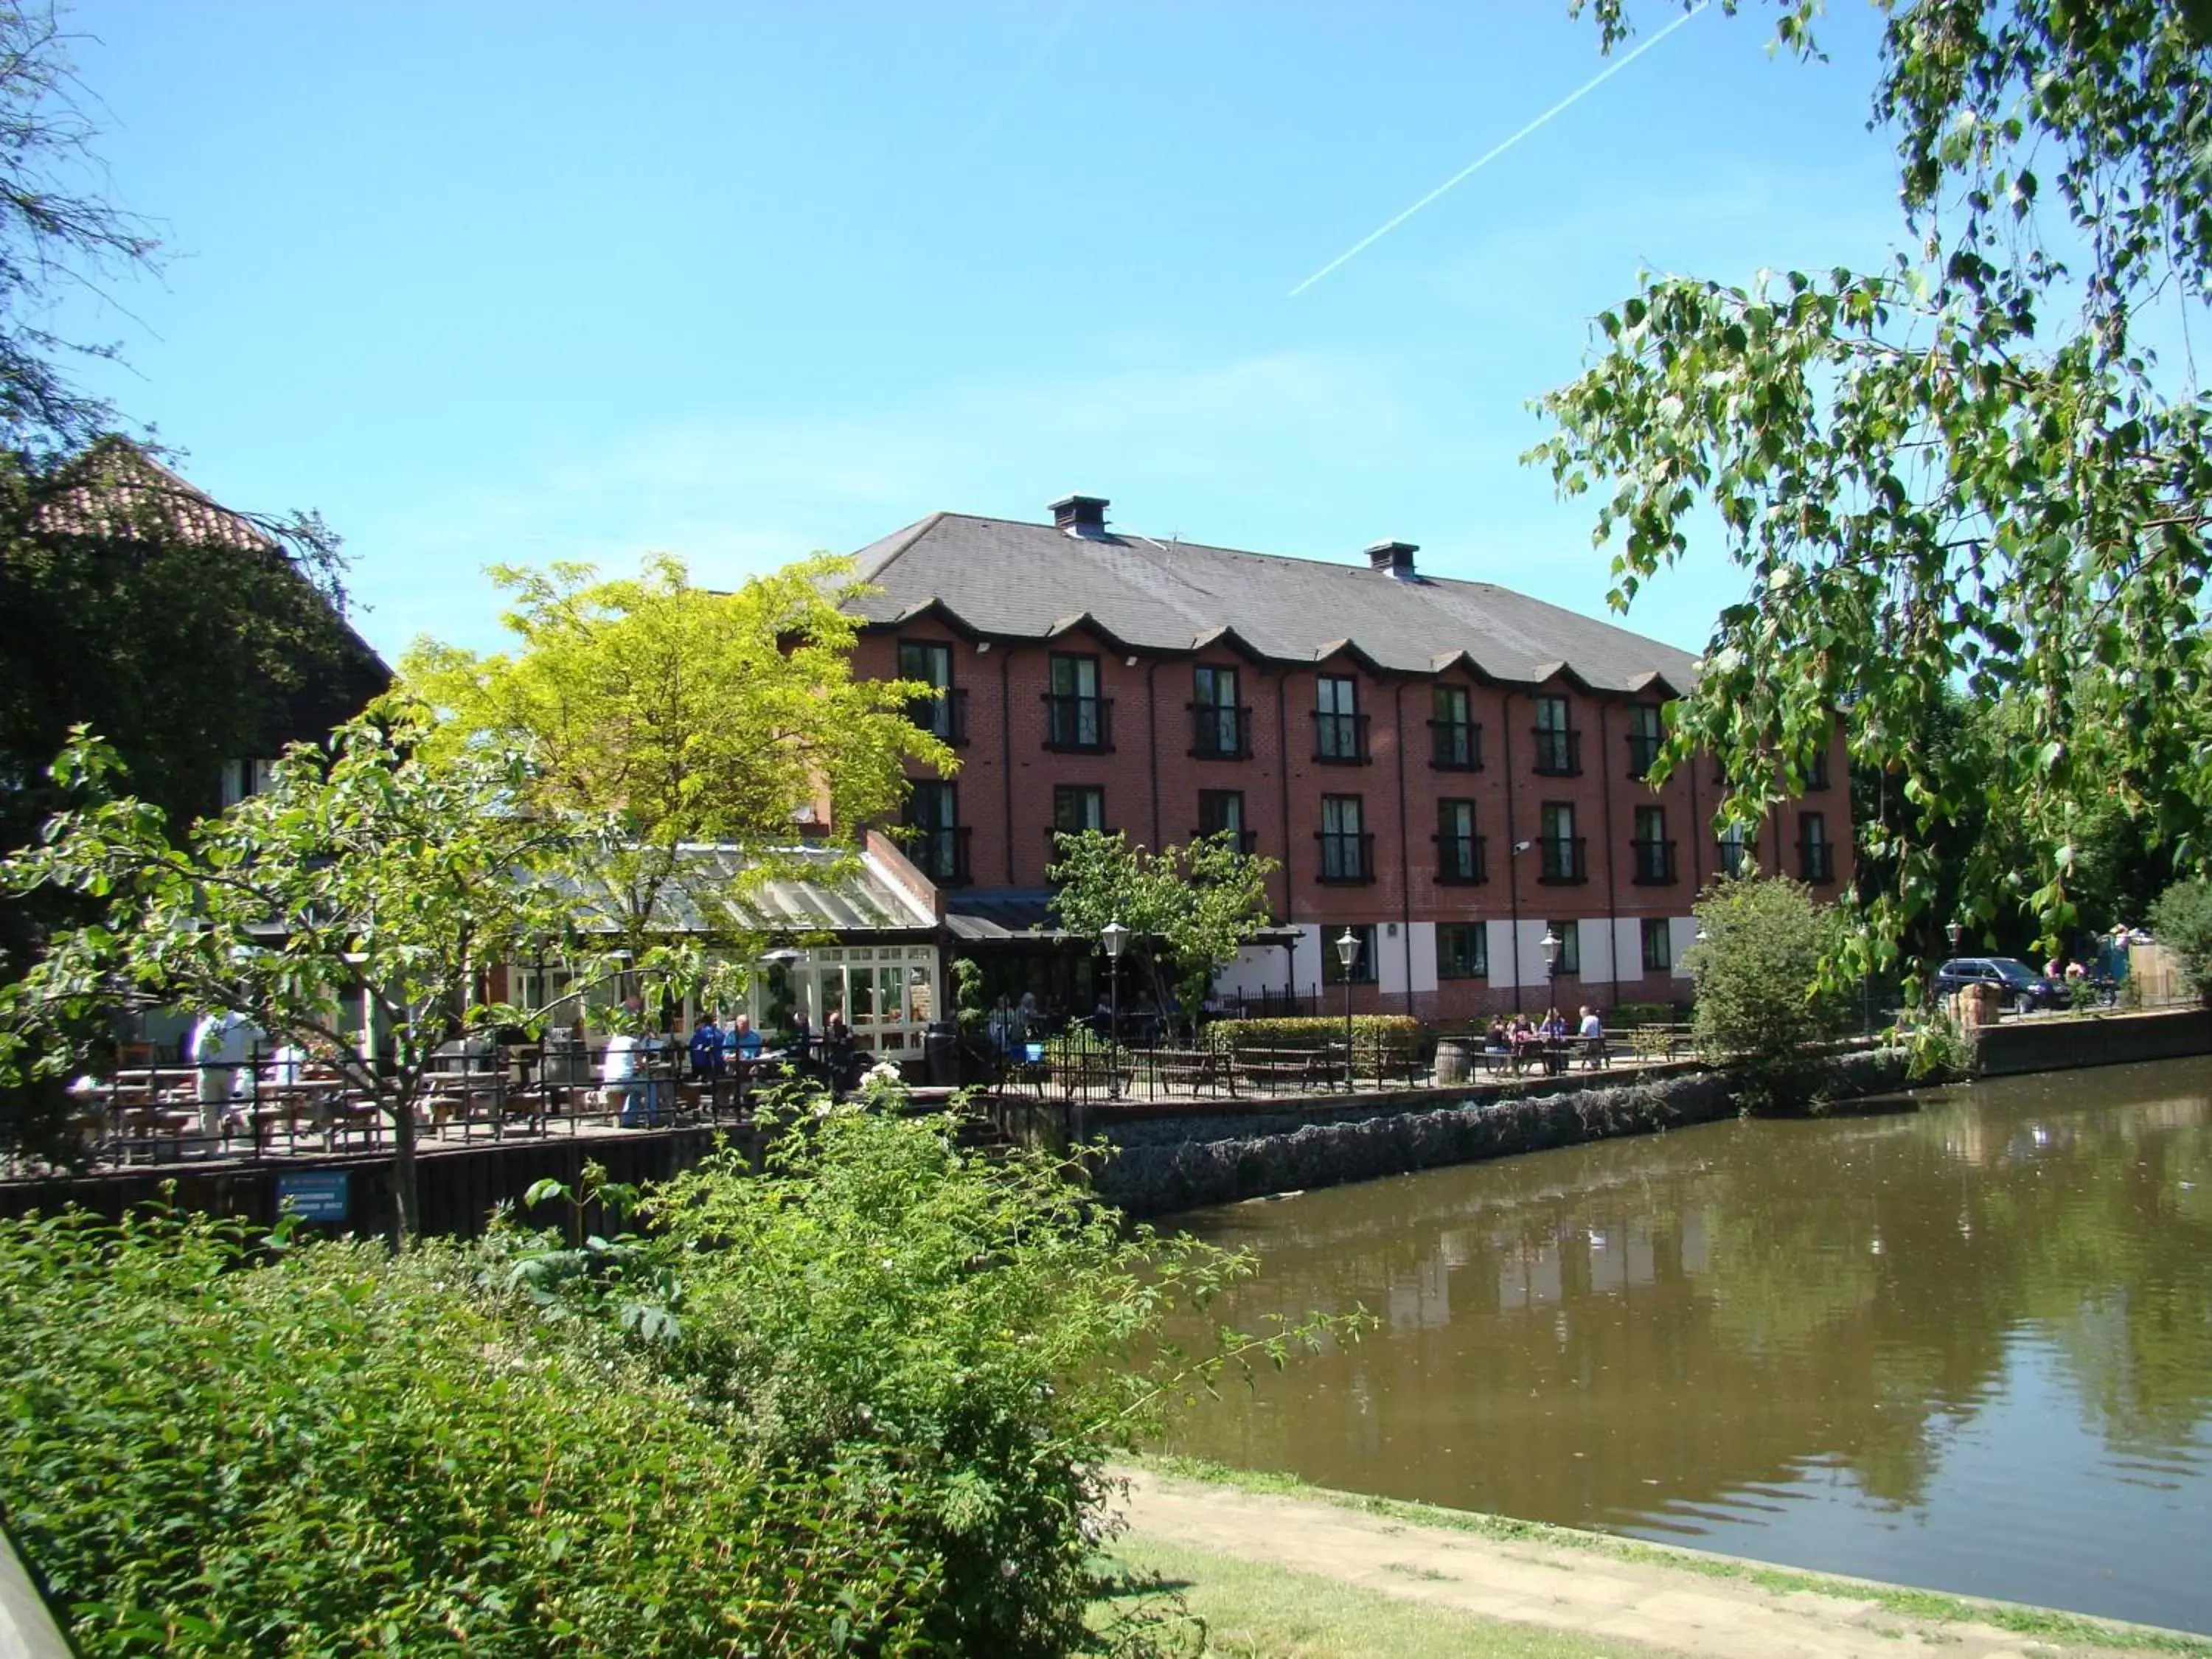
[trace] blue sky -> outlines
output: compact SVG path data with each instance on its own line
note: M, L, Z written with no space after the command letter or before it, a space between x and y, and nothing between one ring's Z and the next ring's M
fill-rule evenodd
M497 642L486 563L584 558L611 568L667 549L720 584L819 547L848 551L938 507L1031 520L1070 489L1108 495L1126 529L1305 556L1353 560L1375 538L1417 541L1426 571L1494 580L1595 612L1609 583L1587 504L1565 503L1517 457L1543 433L1527 400L1576 372L1594 313L1629 293L1640 264L1744 281L1761 266L1874 263L1899 234L1887 145L1864 131L1875 22L1849 0L1826 22L1827 65L1767 56L1765 17L1704 13L1498 161L1296 300L1296 283L1599 70L1594 29L1556 0L1458 0L1444 4L788 4L340 3L338 0L82 0L79 72L100 104L108 191L159 224L173 262L74 328L123 343L130 368L89 379L185 455L190 477L238 506L319 510L346 541L363 632L389 653L423 630L477 647ZM1695 649L1741 583L1707 552L1639 600L1628 625ZM1647 34L1676 9L1631 7Z

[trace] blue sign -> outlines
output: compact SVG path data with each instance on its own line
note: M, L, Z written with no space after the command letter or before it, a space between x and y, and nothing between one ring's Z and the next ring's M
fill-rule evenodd
M287 1173L278 1176L276 1194L280 1209L289 1206L303 1222L345 1222L350 1214L349 1170L320 1170Z

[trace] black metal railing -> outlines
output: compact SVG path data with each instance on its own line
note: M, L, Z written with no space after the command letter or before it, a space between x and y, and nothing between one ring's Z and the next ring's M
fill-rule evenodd
M969 826L913 827L905 848L908 857L920 871L939 886L966 886L972 879L969 860Z
M1801 841L1798 844L1802 880L1808 884L1823 885L1831 884L1835 880L1832 842Z
M967 690L960 688L945 688L939 697L910 699L907 706L908 718L916 726L954 747L965 747L969 741Z
M1547 884L1561 884L1584 883L1588 878L1585 837L1541 837L1537 843L1540 854L1540 881Z
M1438 860L1436 880L1444 884L1477 884L1486 881L1486 836L1471 835L1440 835L1436 837Z
M1369 763L1368 725L1370 717L1363 714L1316 713L1313 717L1316 723L1316 761L1322 763L1358 764Z
M1632 881L1638 885L1673 884L1678 882L1676 842L1666 839L1632 838L1629 843L1632 854Z
M1191 832L1193 842L1200 839L1217 840L1224 836L1234 836L1237 852L1246 856L1251 856L1256 849L1257 832L1249 830L1236 830L1223 826L1212 830L1197 829Z
M1333 832L1316 831L1320 846L1320 881L1328 884L1355 884L1370 883L1375 879L1372 832Z
M1656 734L1630 732L1627 738L1629 757L1629 775L1632 781L1641 781L1646 779L1656 766L1663 739Z
M1534 728L1534 749L1533 770L1538 775L1551 776L1571 776L1581 774L1580 731L1541 727Z
M1113 749L1111 713L1114 701L1107 697L1048 693L1042 695L1047 711L1046 748L1060 752L1108 752Z
M1480 725L1474 722L1431 720L1428 722L1431 735L1431 766L1433 769L1472 771L1482 769Z
M1193 717L1193 739L1190 752L1196 758L1240 760L1251 757L1251 710L1249 706L1188 704Z

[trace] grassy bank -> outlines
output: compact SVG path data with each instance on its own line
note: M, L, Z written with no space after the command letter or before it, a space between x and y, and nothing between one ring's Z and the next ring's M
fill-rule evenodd
M1626 1659L1656 1651L1620 1641L1601 1640L1495 1621L1454 1608L1405 1601L1318 1577L1139 1537L1116 1540L1107 1569L1126 1580L1121 1592L1104 1597L1094 1607L1093 1626L1103 1632L1127 1606L1139 1606L1164 1592L1178 1597L1192 1618L1187 1625L1162 1631L1172 1650L1178 1638L1200 1659Z
M2212 1638L2104 1620L2024 1604L1985 1601L1907 1587L1778 1567L1735 1558L1500 1516L1315 1487L1288 1475L1237 1469L1204 1460L1162 1455L1145 1460L1145 1467L1158 1474L1338 1507L1413 1525L1451 1530L1503 1542L1523 1542L1595 1553L1617 1559L1740 1583L1778 1595L1812 1594L1858 1603L1873 1602L1889 1613L1926 1623L1984 1626L2050 1643L2124 1650L2187 1655L2212 1659Z

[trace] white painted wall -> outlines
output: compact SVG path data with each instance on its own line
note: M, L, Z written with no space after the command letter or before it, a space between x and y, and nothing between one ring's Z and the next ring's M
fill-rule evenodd
M1432 992L1438 988L1436 947L1436 923L1417 922L1407 925L1404 940L1392 942L1399 945L1401 962L1408 948L1411 954L1411 974L1410 988L1416 993Z
M1498 988L1511 988L1519 982L1516 974L1512 923L1504 921L1491 921L1485 924L1487 931L1486 951L1490 971L1489 983Z

